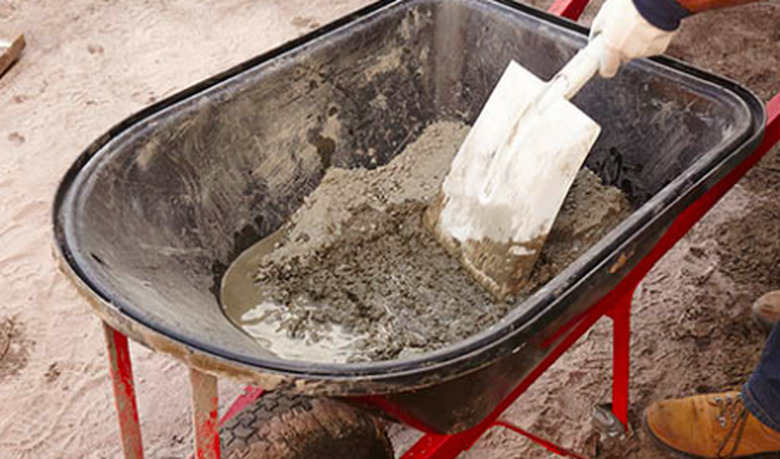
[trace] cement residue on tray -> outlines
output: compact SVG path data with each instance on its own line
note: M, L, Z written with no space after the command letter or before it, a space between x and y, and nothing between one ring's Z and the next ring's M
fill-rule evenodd
M495 302L436 241L423 225L421 217L429 199L435 195L468 128L462 124L443 122L428 127L419 138L385 166L372 170L330 169L317 189L311 194L286 227L241 255L224 279L222 299L229 318L281 357L313 361L346 362L394 359L442 348L492 326L509 311L511 304ZM602 186L597 176L585 169L578 174L522 298L552 278L631 212L625 196L616 188Z

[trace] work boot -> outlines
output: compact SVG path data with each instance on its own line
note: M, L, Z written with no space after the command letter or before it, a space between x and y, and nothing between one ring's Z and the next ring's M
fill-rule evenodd
M765 328L769 330L780 320L780 289L766 293L753 303L752 309L754 318Z
M645 411L644 424L651 437L663 448L679 454L684 457L705 458L780 457L780 433L764 425L747 410L738 391L718 394L708 394L656 402Z

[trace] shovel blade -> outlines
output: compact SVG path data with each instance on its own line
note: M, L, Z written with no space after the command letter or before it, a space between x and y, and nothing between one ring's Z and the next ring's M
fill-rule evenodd
M552 100L541 110L533 106L545 83L515 62L511 62L487 102L453 161L438 198L426 212L426 222L440 241L498 300L516 293L528 278L549 232L576 175L600 132L599 125L563 97Z

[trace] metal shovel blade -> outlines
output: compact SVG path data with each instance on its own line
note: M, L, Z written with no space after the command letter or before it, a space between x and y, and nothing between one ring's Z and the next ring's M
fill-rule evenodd
M547 84L515 62L511 62L487 102L453 161L438 198L427 210L425 220L438 239L498 300L517 292L529 276L547 236L575 177L600 132L600 126L561 95L545 101L544 107L540 107L538 96L544 92Z

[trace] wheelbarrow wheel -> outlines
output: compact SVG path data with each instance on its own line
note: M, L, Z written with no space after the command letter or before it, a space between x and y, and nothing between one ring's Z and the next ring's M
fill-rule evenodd
M325 398L308 398L303 396L271 392L263 395L222 426L220 433L223 458L232 459L295 459L394 458L393 450L381 421L366 413L339 402Z

